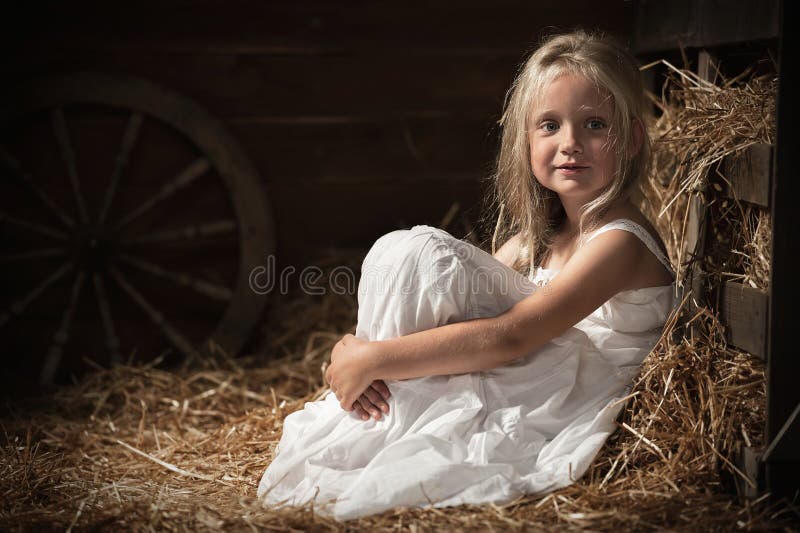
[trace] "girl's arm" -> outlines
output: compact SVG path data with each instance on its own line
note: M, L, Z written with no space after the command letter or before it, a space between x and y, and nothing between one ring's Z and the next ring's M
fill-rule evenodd
M399 380L432 375L447 375L487 370L504 365L540 347L584 318L618 292L634 287L636 275L647 248L631 232L611 230L598 236L578 250L558 274L546 285L498 316L455 323L388 340L372 342L348 336L335 346L326 376L344 408L350 410L352 404L374 379Z
M496 252L493 256L501 262L511 267L517 256L520 244L520 234L518 233L513 236L504 243Z

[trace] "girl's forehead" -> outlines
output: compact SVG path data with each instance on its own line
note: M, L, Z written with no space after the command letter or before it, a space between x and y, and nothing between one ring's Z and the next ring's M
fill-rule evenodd
M593 80L579 74L567 73L562 73L549 79L544 79L539 82L537 87L532 91L529 106L529 112L536 112L547 108L567 108L604 110L613 110L614 100L610 91Z
M546 81L540 92L543 98L546 98L559 100L565 98L574 98L588 100L603 103L613 101L611 94L605 87L593 80L579 74L575 74L565 73L550 80Z

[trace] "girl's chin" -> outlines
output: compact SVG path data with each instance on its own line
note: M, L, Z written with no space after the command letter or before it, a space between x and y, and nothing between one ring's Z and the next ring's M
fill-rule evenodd
M600 195L601 191L594 188L590 188L579 186L572 187L566 186L552 189L562 199L578 200L587 203L595 199Z

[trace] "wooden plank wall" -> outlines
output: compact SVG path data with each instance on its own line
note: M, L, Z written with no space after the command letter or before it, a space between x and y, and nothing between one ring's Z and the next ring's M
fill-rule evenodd
M768 320L769 296L767 291L728 280L720 289L720 319L726 327L726 338L734 345L764 360L766 359ZM729 182L722 187L722 195L753 204L765 209L769 209L773 151L773 145L758 144L750 147L742 153L726 157L722 163L722 172Z
M445 1L419 7L387 2L192 1L144 2L46 2L22 9L11 32L4 33L0 64L7 80L21 80L76 70L91 70L144 77L192 98L224 121L256 164L273 204L277 227L279 264L299 264L325 247L367 247L378 235L404 225L437 223L456 200L475 218L496 149L496 127L505 94L520 61L546 28L597 27L627 40L633 27L633 2L569 0L556 3Z

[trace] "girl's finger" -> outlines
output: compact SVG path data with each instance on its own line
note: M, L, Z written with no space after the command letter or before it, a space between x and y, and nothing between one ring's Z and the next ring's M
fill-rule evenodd
M373 404L369 398L364 395L359 397L357 402L364 410L373 416L376 420L380 419L381 414L379 409Z
M358 404L358 397L356 397L352 394L339 390L343 393L341 396L342 400L341 404L346 411L351 411L355 408L353 407Z
M372 382L371 387L377 391L381 395L384 400L388 400L391 395L388 387L383 380L376 380Z
M356 404L354 409L356 413L356 414L361 420L365 421L369 420L370 416L362 407L360 404Z
M385 402L383 398L377 391L370 387L366 390L365 390L364 394L371 402L374 406L378 408L385 413L388 413L389 408L387 403Z

